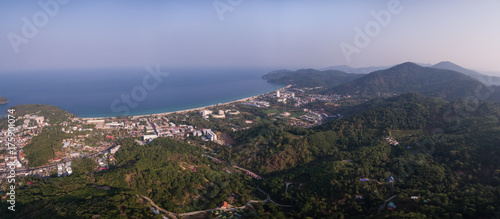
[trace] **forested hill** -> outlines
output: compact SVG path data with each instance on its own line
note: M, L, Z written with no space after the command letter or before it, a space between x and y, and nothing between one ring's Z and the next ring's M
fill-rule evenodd
M149 197L162 208L178 213L213 208L230 197L234 206L243 206L250 200L263 200L259 188L268 193L274 202L294 207L282 208L269 202L252 205L257 209L263 209L256 218L494 218L500 216L500 146L500 104L477 101L462 101L449 102L415 93L410 93L388 98L374 99L353 108L353 114L310 129L291 126L280 120L232 133L237 143L230 147L215 144L212 153L190 144L167 138L158 138L149 144L140 146L131 138L120 141L121 149L115 154L116 165L104 172L88 172L96 168L97 164L87 158L75 161L74 175L67 177L45 179L30 177L20 179L22 183L32 182L32 185L20 187L15 216L6 218L71 218L89 218L93 217L110 218L126 217L135 218L150 218L154 216L147 203L135 195L141 195ZM248 176L231 171L235 164L263 176L263 180L254 180ZM389 197L397 208L391 210L383 205ZM225 162L219 163L210 160L202 153L207 153ZM6 209L5 202L1 202L0 209Z
M442 98L448 100L453 100L471 95L473 95L475 89L484 85L468 76L451 70L439 69L423 67L413 63L404 63L389 69L373 72L365 76L326 91L326 93L333 93L357 95L371 97L406 93L409 92L418 92L427 96Z
M48 119L50 124L57 124L65 121L69 121L69 119L74 117L74 115L70 113L55 106L50 105L38 104L28 104L24 105L17 105L11 108L15 109L15 115L18 117L25 116L23 115L30 114L34 115L43 116L46 120Z
M0 104L4 104L9 102L10 101L6 98L2 96L0 96Z
M234 197L231 204L238 206L243 206L251 199L257 199L253 194L257 194L255 187L248 183L252 179L248 176L239 174L231 174L221 170L224 166L212 162L207 158L201 156L202 149L188 144L165 138L158 138L149 144L141 146L132 139L126 139L120 142L122 148L115 154L117 162L109 171L95 172L98 165L95 160L85 158L74 160L74 174L68 177L62 177L40 178L31 176L19 179L24 185L28 182L32 182L31 186L24 186L15 191L23 195L16 196L16 210L15 214L7 212L7 204L0 202L5 218L161 218L160 214L156 215L149 209L150 204L140 199L137 195L149 197L157 204L167 210L177 213L216 208L218 204L230 197Z
M334 70L330 70L322 71L311 69L302 69L295 71L288 71L284 70L271 72L261 77L264 79L271 83L282 84L290 84L300 88L305 87L319 87L332 88L339 85L343 84L363 76L363 74L346 73L341 71Z
M367 102L344 109L342 113L345 117L369 116L368 122L373 124L383 122L387 124L396 125L400 128L401 122L407 123L405 122L415 121L423 124L419 126L425 125L426 120L430 115L428 111L435 110L448 103L442 99L427 97L417 93L407 93L389 98L375 98ZM384 115L385 118L376 117L371 117L375 114L379 114ZM315 128L318 129L325 129L326 125ZM386 128L382 127L374 126L373 128ZM408 124L403 127L409 128Z
M486 85L490 86L491 85L500 85L500 77L493 76L489 76L469 69L464 68L451 62L447 61L444 61L431 66L432 68L445 69L456 71L472 77L473 78L481 82Z
M395 196L392 200L397 206L397 211L383 211L379 217L424 218L432 215L438 218L491 218L500 212L500 149L497 144L500 140L500 105L491 103L453 102L449 103L417 94L406 94L394 98L374 100L366 104L359 114L332 121L313 129L304 129L278 124L261 126L239 132L236 137L240 145L232 149L231 158L243 166L264 174L266 179L261 186L280 202L298 206L289 212L298 218L311 217L316 218L331 217L365 217L377 215L377 209L387 198ZM418 196L418 200L411 199L411 196ZM394 182L390 182L390 176L394 178Z

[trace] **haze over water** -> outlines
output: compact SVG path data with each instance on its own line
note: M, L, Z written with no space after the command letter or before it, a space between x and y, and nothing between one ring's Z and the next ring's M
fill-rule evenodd
M121 94L130 95L135 86L142 86L143 79L148 73L145 68L128 68L126 69L98 69L43 71L27 71L4 75L4 79L0 88L0 92L11 101L7 104L0 106L0 111L5 112L9 107L21 104L32 104L37 103L57 106L80 117L105 117L122 115L123 111L113 112L110 104L117 99L121 99ZM147 92L147 96L143 101L137 102L137 108L130 108L130 115L138 115L176 111L232 101L269 92L284 87L268 83L260 78L263 74L267 73L269 69L249 68L160 68L162 72L169 73L157 87ZM127 106L122 103L117 106ZM152 84L155 79L150 79Z

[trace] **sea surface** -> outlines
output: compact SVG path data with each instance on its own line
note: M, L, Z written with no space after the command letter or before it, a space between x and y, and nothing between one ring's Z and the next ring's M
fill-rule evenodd
M82 118L95 117L108 117L120 115L142 115L183 110L232 101L273 91L285 86L268 83L260 77L273 69L255 68L174 68L160 67L160 71L168 73L168 75L155 77L148 72L144 66L140 68L98 69L64 70L45 70L14 72L0 72L0 96L5 96L11 102L0 106L3 117L9 107L22 104L41 104L54 105ZM130 99L129 104L123 97L128 97ZM157 66L151 66L154 71Z

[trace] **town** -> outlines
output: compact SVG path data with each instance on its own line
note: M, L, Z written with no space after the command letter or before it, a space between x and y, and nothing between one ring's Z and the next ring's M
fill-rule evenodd
M95 171L106 171L115 161L114 154L120 149L119 140L132 137L141 145L147 144L160 136L188 142L208 149L203 142L209 142L230 147L235 143L231 136L231 132L247 129L258 124L271 121L282 120L288 124L307 128L318 125L329 119L342 118L341 114L336 114L325 110L321 106L340 105L342 100L352 98L348 95L320 95L307 92L318 88L307 88L299 89L288 86L276 91L238 101L178 112L151 115L102 118L81 118L73 117L56 125L43 116L35 114L27 114L18 118L20 124L15 127L16 134L14 143L17 148L17 156L7 156L7 130L1 130L0 135L0 180L6 179L8 172L8 164L15 164L16 176L61 177L72 175L72 160L80 158L90 158L100 165ZM37 166L31 165L30 161L23 148L30 143L32 139L46 129L51 129L59 127L61 132L66 133L68 137L63 139L55 153L56 157ZM254 178L262 178L248 170L235 166L234 168Z

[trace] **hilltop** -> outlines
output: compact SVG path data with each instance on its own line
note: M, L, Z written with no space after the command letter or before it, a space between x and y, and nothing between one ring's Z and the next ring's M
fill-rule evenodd
M451 70L462 73L471 77L481 82L486 85L490 86L491 85L500 85L500 77L492 76L485 75L475 71L468 69L462 67L454 63L447 61L443 61L432 66L430 67L434 68Z
M329 70L321 71L313 69L300 69L302 70L292 71L283 70L271 72L261 77L264 79L271 83L282 84L291 84L295 86L300 88L305 87L320 87L331 88L348 82L363 76L362 74L358 74L348 73L340 71L334 70Z
M0 97L0 104L5 104L9 102L9 100L8 99L4 97Z
M363 74L367 74L374 71L383 70L389 68L393 66L374 66L368 67L354 68L347 65L338 65L334 66L331 66L320 70L336 70L345 72L350 73Z
M320 92L327 95L333 94L350 95L367 98L380 97L384 97L411 92L417 92L430 97L438 97L447 100L453 100L467 97L473 95L477 95L478 90L482 94L487 92L490 100L496 101L499 95L496 87L491 85L500 84L500 77L489 76L467 69L448 61L444 61L433 65L417 64L409 62L403 63L389 68L383 67L352 68L348 66L333 66L322 71L313 69L303 69L295 71L284 70L274 71L267 74L261 77L271 83L284 84L293 84L296 88L313 87L323 87L327 89ZM377 70L367 74L346 73L345 71L360 73L370 70Z
M365 76L328 90L324 93L335 93L356 95L360 96L371 97L391 95L395 95L410 92L418 92L427 96L435 97L439 97L447 100L451 100L473 94L474 89L483 84L461 73L455 71L425 67L412 63L407 62L385 70L375 71Z
M17 117L21 117L28 114L36 115L40 116L44 116L45 119L48 119L51 124L58 124L65 121L69 121L71 117L72 118L76 116L72 114L55 106L51 105L37 104L28 104L24 105L17 105L11 108L15 110L15 114Z

